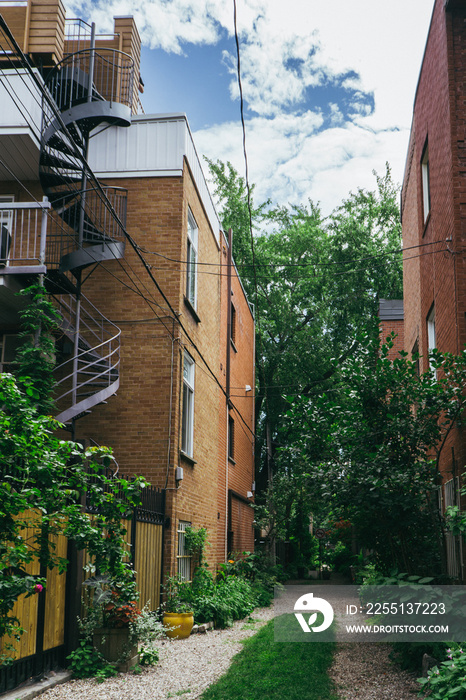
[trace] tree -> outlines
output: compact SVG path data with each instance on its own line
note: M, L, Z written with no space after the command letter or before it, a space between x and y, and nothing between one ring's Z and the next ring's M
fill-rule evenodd
M384 176L376 177L377 188L374 193L359 189L326 219L322 217L319 207L311 202L304 206L273 206L269 201L258 206L251 204L252 238L250 227L246 185L231 164L208 163L214 179L224 228L233 227L233 252L241 277L256 311L256 485L265 490L273 472L276 448L294 438L282 420L288 405L284 397L291 394L311 396L328 389L337 381L339 367L357 348L356 338L364 329L377 327L378 297L396 297L402 295L401 240L397 194L388 166Z
M439 482L438 462L451 428L464 411L466 400L466 352L459 357L433 350L431 362L437 371L437 376L430 370L419 376L415 359L409 361L405 352L391 362L387 353L394 343L392 338L379 349L379 337L367 338L361 341L359 355L348 358L341 372L341 381L338 391L313 398L303 397L290 408L288 418L296 437L292 448L283 451L281 459L288 469L291 460L306 470L308 490L326 506L327 513L348 519L356 528L361 545L373 551L381 568L386 571L394 567L410 573L422 574L442 571L442 524L438 511L437 490Z

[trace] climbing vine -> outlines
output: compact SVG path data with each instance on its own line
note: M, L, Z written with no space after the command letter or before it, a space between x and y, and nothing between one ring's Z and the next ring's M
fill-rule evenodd
M130 480L113 477L110 468L113 459L110 448L104 447L83 448L79 444L58 438L55 433L60 424L49 415L44 415L44 408L51 407L53 345L51 335L56 318L42 288L33 292L31 305L23 313L27 329L21 354L18 381L9 373L0 374L0 638L5 637L0 663L11 662L13 649L11 642L22 635L20 621L12 612L19 595L41 595L46 585L46 577L30 574L40 564L41 570L57 568L60 573L66 570L68 561L57 554L54 542L59 534L74 540L78 549L86 548L100 574L105 575L123 602L136 599L134 573L127 561L127 547L124 540L125 530L122 522L140 502L140 493L146 482L141 477ZM83 505L84 501L95 515L91 521ZM29 366L30 376L25 373Z

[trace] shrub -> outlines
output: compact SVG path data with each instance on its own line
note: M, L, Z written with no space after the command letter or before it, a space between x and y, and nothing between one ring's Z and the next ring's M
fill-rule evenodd
M417 679L422 686L424 691L431 700L443 700L446 698L453 698L456 700L466 700L466 653L463 653L462 645L454 645L451 649L447 649L447 660L442 662L428 672L428 677Z
M102 655L86 640L81 640L79 646L67 658L69 661L69 667L75 678L81 679L82 678L93 677L109 671L108 667L114 668L105 661Z

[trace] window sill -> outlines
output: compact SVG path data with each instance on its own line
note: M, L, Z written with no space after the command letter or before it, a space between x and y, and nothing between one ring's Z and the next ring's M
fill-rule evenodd
M239 352L238 351L236 347L235 342L234 343L233 339L230 339L231 345L232 348L235 353Z
M181 450L180 449L180 454L181 458L191 466L194 466L198 463L197 462L193 457L191 457L185 453Z
M196 322L197 324L201 323L201 320L196 311L194 307L190 301L185 295L184 297L184 301L185 305L188 309Z
M236 466L236 462L232 457L228 456L228 462L234 466L235 464Z

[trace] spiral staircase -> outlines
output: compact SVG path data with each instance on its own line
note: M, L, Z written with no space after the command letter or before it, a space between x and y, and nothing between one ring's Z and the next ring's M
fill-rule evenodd
M43 103L39 175L42 188L54 211L54 234L47 237L48 260L46 286L55 297L62 316L62 354L65 359L57 368L57 420L68 425L116 392L119 385L119 363L120 331L85 298L82 292L82 272L87 267L123 257L125 247L126 189L101 186L87 165L89 139L98 130L113 126L130 126L133 97L133 62L130 56L114 49L96 48L94 27L82 43L86 46L68 55L45 77L47 96Z

